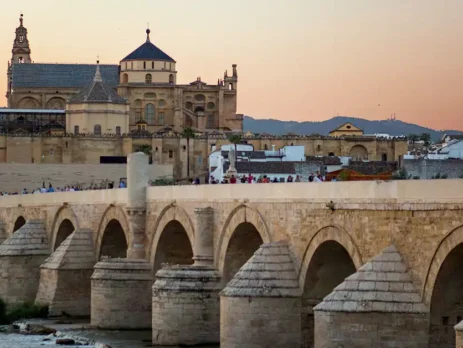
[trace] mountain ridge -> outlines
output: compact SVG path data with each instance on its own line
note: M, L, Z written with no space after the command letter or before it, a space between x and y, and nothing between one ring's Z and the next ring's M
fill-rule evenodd
M253 133L268 133L276 135L280 135L288 133L294 133L303 135L316 133L322 135L327 135L331 131L342 125L344 123L349 122L363 130L365 134L386 133L395 136L406 136L410 134L415 134L430 133L433 140L438 141L445 133L450 134L463 134L463 131L455 130L438 130L399 120L369 120L357 117L339 116L323 121L306 121L302 122L294 121L285 121L274 119L255 119L249 116L244 116L243 128L245 132L250 131Z

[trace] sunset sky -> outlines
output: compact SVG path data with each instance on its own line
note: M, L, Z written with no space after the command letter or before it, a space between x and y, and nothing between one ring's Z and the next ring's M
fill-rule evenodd
M238 112L257 118L271 118L302 121L322 121L337 114L372 119L385 119L395 112L398 119L440 129L446 128L463 129L463 0L236 0L232 1L200 0L194 1L120 0L23 0L4 2L0 12L0 61L3 67L0 73L0 106L5 106L7 60L10 60L15 28L19 25L19 13L23 11L34 62L94 63L98 54L102 63L115 64L144 42L147 22L151 29L151 41L177 61L178 83L188 83L201 76L203 81L214 84L233 63L238 64Z

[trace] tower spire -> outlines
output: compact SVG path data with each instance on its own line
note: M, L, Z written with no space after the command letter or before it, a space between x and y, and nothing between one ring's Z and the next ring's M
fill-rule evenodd
M150 32L151 32L149 28L148 27L146 31L147 37L146 42L150 42Z
M100 71L99 62L99 58L96 59L98 59L97 62L97 67L94 79L94 82L102 82L102 77Z
M23 15L21 12L20 17L20 25L22 28L23 24Z

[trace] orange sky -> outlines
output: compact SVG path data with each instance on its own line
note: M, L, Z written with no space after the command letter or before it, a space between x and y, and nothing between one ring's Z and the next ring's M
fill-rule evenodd
M395 112L398 119L439 129L448 128L463 129L463 20L463 1L459 0L285 0L236 0L229 2L213 0L186 1L116 0L24 0L4 3L0 12L0 55L5 67L0 77L0 106L5 106L6 71L20 11L24 13L34 62L93 63L99 54L101 62L117 64L121 59L144 42L146 25L150 22L151 41L177 61L179 83L191 82L201 75L203 81L214 84L233 63L238 63L239 84L238 112L258 118L271 118L302 121L321 121L338 114L374 119L385 119Z

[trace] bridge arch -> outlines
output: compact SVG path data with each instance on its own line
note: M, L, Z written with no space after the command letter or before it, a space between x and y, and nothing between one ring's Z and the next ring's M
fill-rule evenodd
M153 266L153 272L156 273L161 267L162 263L187 264L192 264L194 237L194 229L192 221L184 209L174 204L170 204L162 210L155 224L150 243L151 248L150 253L150 261Z
M299 280L302 291L302 306L301 329L303 341L302 347L312 347L314 340L314 322L313 307L323 300L336 286L343 282L345 278L354 273L362 266L362 260L358 249L350 235L343 229L337 226L330 225L320 229L312 238L309 243L305 252L299 272Z
M257 210L246 205L242 204L232 210L225 222L219 238L214 259L217 267L222 275L222 285L225 286L233 277L236 273L247 261L262 244L271 242L270 234L264 220L261 215Z
M23 226L26 224L26 219L21 215L17 217L14 223L12 231L12 234L16 232L18 230Z
M461 275L463 272L463 225L448 233L441 241L436 249L428 269L422 292L424 302L430 306L430 345L434 346L438 343L444 345L452 346L455 342L455 332L452 327L463 319L463 293L460 291L463 286L463 278Z
M124 211L119 207L111 205L105 211L99 224L95 244L96 258L99 262L101 256L120 257L124 258L127 257L127 251L131 241L129 225Z
M51 249L52 251L56 250L63 241L75 230L79 229L79 225L77 217L72 208L66 205L62 205L58 210L55 215L52 225L51 234Z

